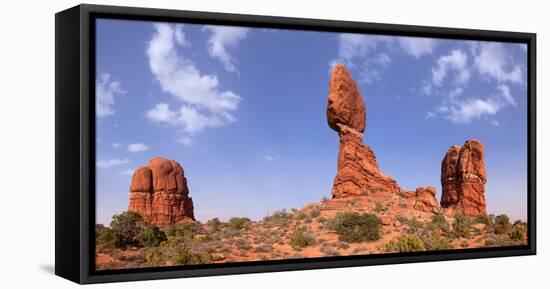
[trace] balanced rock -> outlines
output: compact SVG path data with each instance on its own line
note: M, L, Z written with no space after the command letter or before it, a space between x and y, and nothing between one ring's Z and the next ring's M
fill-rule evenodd
M338 171L333 184L332 193L333 198L344 198L349 196L360 195L369 191L401 192L400 188L396 181L380 172L375 155L371 148L362 142L362 138L366 123L366 108L361 95L349 72L341 63L333 69L330 80L327 113L328 125L338 133L340 138L338 161Z
M132 177L130 188L130 199L128 210L140 213L146 223L160 225L175 224L191 220L194 220L193 203L189 195L187 184L183 169L177 161L157 157L150 160L147 165L136 169Z
M441 171L441 180L442 188L441 207L446 208L450 208L456 211L460 211L464 214L470 216L475 216L486 213L485 189L485 185L487 181L486 169L484 159L484 146L479 140L467 140L462 147L456 145L449 148L442 162Z

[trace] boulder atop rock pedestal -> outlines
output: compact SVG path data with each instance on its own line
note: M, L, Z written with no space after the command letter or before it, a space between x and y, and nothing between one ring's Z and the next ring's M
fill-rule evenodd
M442 194L441 201L441 207L445 208L449 208L455 211L460 211L464 214L470 216L475 216L486 213L485 189L485 185L487 181L486 169L484 159L484 146L479 140L467 140L462 147L456 145L449 148L442 162L441 173Z
M366 107L358 88L347 69L342 64L338 64L333 69L330 80L327 113L327 118L329 126L333 129L339 132L342 125L349 127L360 133L364 132L366 124Z
M366 107L362 97L355 83L350 74L342 64L338 64L334 68L331 75L327 109L327 119L330 127L338 132L340 139L338 161L338 171L333 184L332 193L333 198L344 198L350 196L355 196L374 191L398 192L402 190L394 179L380 172L374 152L368 145L363 144L362 139L366 123Z
M185 221L194 220L193 203L190 197L183 168L175 161L157 157L150 160L147 165L136 169L132 177L130 188L130 200L128 210L138 212L143 218L146 223L160 225L164 225L180 223Z

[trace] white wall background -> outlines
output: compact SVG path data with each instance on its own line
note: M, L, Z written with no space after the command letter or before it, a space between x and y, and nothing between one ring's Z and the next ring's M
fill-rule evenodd
M482 1L476 0L434 1L359 1L355 0L321 1L258 1L232 0L164 1L89 1L89 3L282 16L468 28L534 32L538 33L538 116L537 120L538 172L538 256L504 258L322 270L138 282L97 285L107 288L217 288L392 288L396 287L415 288L542 288L549 285L550 250L548 244L548 231L550 200L544 194L550 190L549 165L550 157L546 148L550 145L550 102L547 97L550 87L546 81L550 75L550 22L545 1ZM54 255L54 13L78 4L76 1L2 1L0 22L0 185L0 288L73 288L74 284L53 275Z

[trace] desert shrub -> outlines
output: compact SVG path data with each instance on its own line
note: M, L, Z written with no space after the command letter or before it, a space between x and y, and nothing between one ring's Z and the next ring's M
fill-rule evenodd
M339 252L330 247L326 245L324 245L320 247L320 251L326 256L338 256L340 255Z
M150 247L156 247L162 242L167 240L167 236L166 236L165 232L161 231L157 226L148 226L143 230L139 233L138 233L136 237L137 239L142 245Z
M104 251L108 249L112 249L121 247L122 245L119 237L114 230L113 230L109 228L104 228L99 231L99 233L96 237L97 243L97 249L100 251Z
M421 239L426 249L431 251L434 250L446 250L451 249L453 248L450 242L446 239L441 237L437 234L431 234L427 235L421 236Z
M190 240L194 239L195 235L199 233L201 230L201 224L197 222L186 222L176 226L176 236L180 237L186 240Z
M208 220L206 224L210 230L210 231L214 233L219 231L222 225L221 221L217 218L213 218L213 219Z
M273 251L273 247L272 246L267 244L264 244L253 248L252 251L255 253L269 253Z
M357 254L363 251L364 251L368 250L366 248L362 246L357 246L359 247L354 248L352 252L352 254Z
M341 249L346 249L350 247L349 243L345 242L339 242L338 244L338 248Z
M449 224L448 224L444 215L440 213L441 214L434 215L431 220L431 224L435 227L433 228L439 229L445 232L448 232L449 228Z
M308 234L304 228L300 227L293 231L290 237L290 244L294 249L306 247L312 245L314 240L312 236Z
M477 224L485 224L486 226L490 226L492 225L492 221L490 216L486 214L480 214L474 218L474 223Z
M457 212L454 217L455 217L455 220L453 224L453 232L452 232L454 237L462 237L466 238L469 237L469 233L471 225L470 220L460 212Z
M340 241L343 241L351 243L355 242L374 241L380 239L381 222L379 218L372 214L366 213L361 215L354 212L338 212L333 219L330 220L329 225L331 229L335 230L338 235Z
M502 214L495 217L494 230L495 233L498 234L503 234L508 232L511 228L511 226L509 218L507 215Z
M250 226L251 221L249 218L243 217L232 217L231 219L230 217L228 224L228 228L232 229L233 230L239 230L248 229Z
M184 265L191 264L193 259L193 255L189 249L189 248L183 246L179 247L178 247L174 255L173 260L174 265Z
M325 217L321 216L320 216L318 217L317 218L317 222L321 224L325 222L326 222L327 219Z
M410 219L403 219L403 221L402 223L408 226L408 229L409 233L414 234L418 234L423 228L424 223L420 221L415 217L414 217Z
M276 211L272 214L272 215L264 217L263 221L268 225L270 226L281 227L287 226L292 218L292 214L291 214L284 209Z
M312 218L316 218L320 216L320 212L319 208L313 208L310 212L310 217Z
M328 197L324 196L323 196L321 200L322 205L323 204L327 204L330 199Z
M111 228L116 234L119 239L119 245L123 246L126 245L133 245L137 244L136 236L141 230L140 226L143 220L140 214L136 212L129 211L119 214L115 214L112 218L110 225Z
M162 251L158 248L157 249L156 247L151 249L148 253L146 257L146 265L149 267L156 267L163 266L164 264Z
M235 241L235 245L236 245L238 249L247 250L251 249L252 247L248 241L244 239L238 239Z
M176 231L176 226L172 225L169 226L165 228L165 233L168 237L172 237L176 236L177 230Z
M525 239L524 238L524 234L521 229L517 226L514 226L513 230L512 231L509 235L511 239L516 241Z
M382 203L378 201L376 201L375 204L375 211L378 212L382 211L383 207Z
M522 242L519 242L511 239L509 235L505 234L488 234L485 241L485 246L491 247L510 246L517 245Z
M408 234L402 236L397 239L392 240L387 243L384 247L386 252L406 252L423 251L427 250L423 242L419 237L415 235Z
M296 214L296 218L299 220L302 220L306 218L308 216L306 212L302 211L299 211L297 215Z

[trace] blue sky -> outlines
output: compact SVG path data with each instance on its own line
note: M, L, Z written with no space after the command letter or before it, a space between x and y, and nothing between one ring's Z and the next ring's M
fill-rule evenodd
M489 213L506 213L514 219L526 219L527 161L527 52L523 44L466 41L235 27L230 27L99 19L97 23L96 76L97 170L96 190L97 222L108 224L112 215L127 209L131 172L155 156L177 160L184 168L195 207L195 216L202 221L215 217L248 216L256 220L278 209L298 207L330 195L337 162L338 135L327 126L326 107L330 68L337 63L345 64L357 82L367 106L367 125L364 140L376 153L381 170L395 179L405 189L433 185L441 194L440 175L441 161L448 147L471 138L479 139L485 144L488 179L486 194Z

